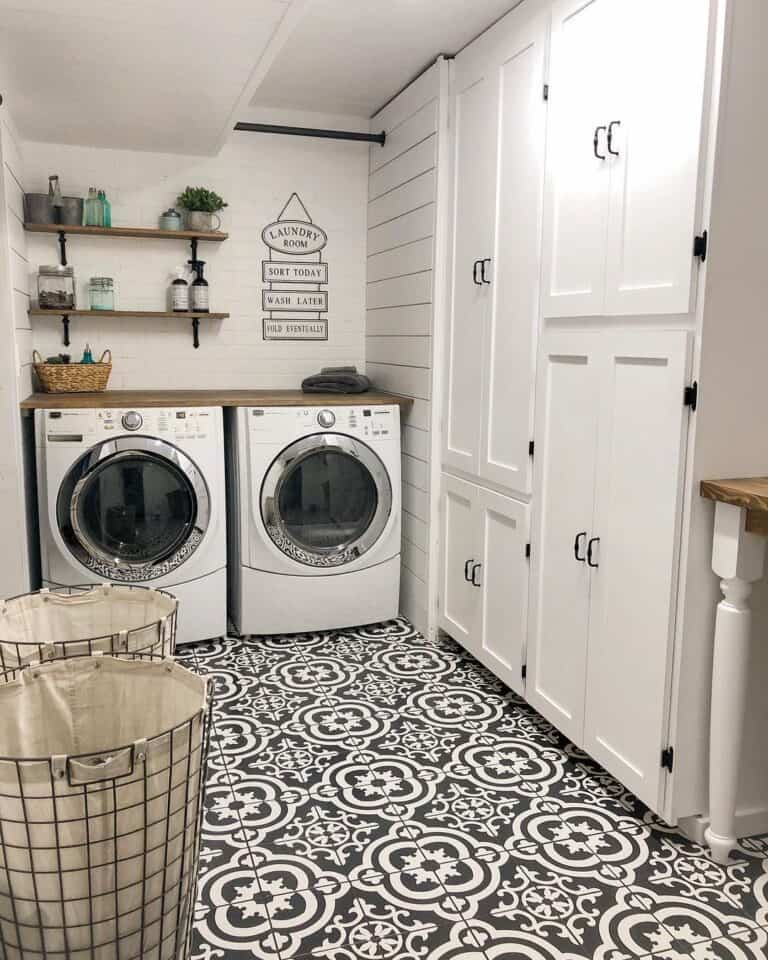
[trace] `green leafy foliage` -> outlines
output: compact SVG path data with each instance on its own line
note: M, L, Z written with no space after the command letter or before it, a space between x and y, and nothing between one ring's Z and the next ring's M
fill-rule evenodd
M177 205L191 211L214 213L222 209L228 205L218 194L203 187L193 187L187 186L185 190L177 197Z

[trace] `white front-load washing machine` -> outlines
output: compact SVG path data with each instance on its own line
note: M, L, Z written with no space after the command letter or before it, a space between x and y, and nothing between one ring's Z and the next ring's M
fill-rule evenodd
M179 599L177 642L192 642L226 634L226 534L223 419L221 408L69 409L36 409L35 421L42 576L44 586L69 586L98 581L128 582L166 589Z
M363 402L352 406L237 408L230 434L230 616L241 634L289 633L342 628L394 618L399 612L401 505L399 407L390 405L367 405Z

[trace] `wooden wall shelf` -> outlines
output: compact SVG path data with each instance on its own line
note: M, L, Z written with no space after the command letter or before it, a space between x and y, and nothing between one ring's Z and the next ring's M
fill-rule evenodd
M23 228L29 232L57 235L60 251L60 263L67 266L67 256L66 251L67 235L75 235L115 239L122 238L187 240L190 244L192 261L196 261L198 257L197 246L199 241L222 242L228 238L228 233L219 231L212 231L162 230L158 228L84 226L61 224L47 224L25 223Z
M193 338L193 346L197 349L199 345L199 323L201 319L218 320L226 319L231 315L226 312L196 312L192 311L184 312L128 310L110 311L106 310L74 309L59 310L46 308L30 308L28 312L29 317L61 317L64 331L63 336L63 342L66 347L70 345L69 326L71 317L110 318L186 319L192 320Z
M228 233L219 231L206 232L182 230L162 230L158 228L128 227L108 227L53 224L25 223L24 228L27 232L57 235L60 251L60 263L67 266L66 245L67 234L115 239L122 238L185 240L191 245L191 261L197 261L197 241L222 242L228 238ZM71 317L98 316L105 318L128 318L132 317L161 319L170 318L186 318L192 321L194 349L199 347L199 319L221 320L229 317L229 313L150 311L62 310L43 308L33 308L29 310L29 317L61 316L63 328L63 342L66 347L70 345L69 327Z
M228 233L219 231L212 232L163 230L156 228L126 227L108 227L26 223L24 227L28 232L52 234L63 233L67 234L100 237L120 238L197 240L215 242L222 242L228 238Z

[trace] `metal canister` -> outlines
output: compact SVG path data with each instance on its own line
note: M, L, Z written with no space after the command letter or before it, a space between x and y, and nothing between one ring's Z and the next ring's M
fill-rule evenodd
M62 198L62 205L58 208L61 217L57 220L56 211L52 205L48 194L33 194L29 193L24 195L24 217L26 223L45 224L51 224L59 222L65 225L80 225L82 222L83 198L66 196Z
M82 224L83 216L83 199L79 197L74 197L64 196L62 199L62 204L60 208L61 214L61 218L60 222L64 225L74 225L78 226Z
M173 208L170 208L159 217L159 229L173 231L183 229L182 224L182 218L180 213Z
M47 309L75 309L75 284L74 271L72 266L56 265L41 265L38 270L38 303L40 308Z

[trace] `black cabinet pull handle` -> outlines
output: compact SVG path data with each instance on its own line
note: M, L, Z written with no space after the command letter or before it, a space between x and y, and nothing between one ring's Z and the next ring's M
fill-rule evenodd
M465 581L471 582L469 568L475 562L471 559L465 562L464 573Z
M476 285L481 285L482 281L478 279L478 268L481 266L482 262L481 260L475 260L473 266L473 283Z
M580 562L586 562L587 557L579 554L582 538L586 538L587 534L586 530L576 534L573 547L575 559Z
M607 152L613 156L619 156L619 150L612 150L613 142L613 135L614 127L617 127L621 125L621 121L611 121L607 128Z
M589 540L587 548L587 562L590 567L597 568L599 565L599 563L593 561L593 545L600 543L600 537L594 537Z
M606 126L599 126L595 128L593 143L593 148L594 154L597 159L604 160L606 159L606 154L602 154L598 152L599 140L600 131L604 132L607 130Z
M490 264L492 262L492 258L485 258L480 261L481 265L481 282L485 284L490 284L491 280L486 277L486 264Z
M472 585L476 587L480 587L481 583L476 579L476 575L478 570L482 569L482 563L474 563L472 569L471 577L471 581Z

